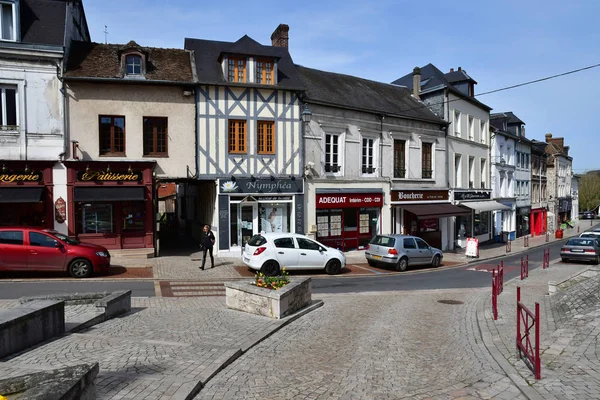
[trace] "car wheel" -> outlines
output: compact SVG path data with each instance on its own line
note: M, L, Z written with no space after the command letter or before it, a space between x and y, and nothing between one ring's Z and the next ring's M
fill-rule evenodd
M600 256L596 256L595 260L595 264L597 265L600 264Z
M372 267L375 267L376 265L376 263L374 261L370 260L368 260L368 265Z
M441 258L439 255L435 255L432 262L432 267L438 268L441 264Z
M341 263L340 261L336 259L332 259L326 264L325 268L325 272L330 275L335 275L340 273L341 271Z
M267 260L263 265L261 269L261 271L264 275L269 276L275 276L279 274L279 265L276 261L272 260Z
M69 273L72 277L77 278L86 278L91 276L93 268L91 264L88 260L82 259L75 259L70 263L69 268Z
M561 260L563 263L567 263L569 261L567 259L563 258L561 258Z
M408 267L408 260L406 257L402 257L399 261L396 266L396 270L402 272L406 271Z

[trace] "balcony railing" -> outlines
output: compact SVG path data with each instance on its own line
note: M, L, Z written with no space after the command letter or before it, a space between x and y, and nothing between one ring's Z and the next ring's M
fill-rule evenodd
M362 169L362 173L365 174L371 174L375 173L376 169L375 167L364 167L363 165Z
M339 165L333 164L325 164L325 172L339 172L341 167Z
M481 189L485 189L485 182L481 182Z
M407 171L403 168L394 168L394 178L405 178L406 172Z
M427 170L423 169L422 172L422 179L431 179L432 177L433 170Z
M472 189L474 188L474 183L473 181L469 181L469 188Z

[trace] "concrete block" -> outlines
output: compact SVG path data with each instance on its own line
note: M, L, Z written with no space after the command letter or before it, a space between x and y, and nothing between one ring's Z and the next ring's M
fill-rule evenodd
M97 308L104 311L104 316L105 320L113 317L131 311L131 290L126 291L120 291L114 292L106 296L99 300L94 303Z

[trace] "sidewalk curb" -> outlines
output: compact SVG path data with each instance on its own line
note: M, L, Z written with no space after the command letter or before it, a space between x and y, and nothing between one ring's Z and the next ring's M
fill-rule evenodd
M182 393L177 393L171 398L178 400L191 400L205 387L207 383L221 371L251 349L287 325L299 318L319 308L325 304L322 300L313 300L311 304L291 315L285 318L278 320L270 321L267 328L251 336L243 343L239 349L228 351L221 357L215 361L211 367L207 367L208 370L202 371L207 373L205 378L201 378L187 394ZM183 390L187 391L192 386L190 385Z

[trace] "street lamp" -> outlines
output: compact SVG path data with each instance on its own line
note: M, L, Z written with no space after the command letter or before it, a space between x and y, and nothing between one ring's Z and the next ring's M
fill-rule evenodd
M310 122L312 118L312 113L309 109L307 104L304 104L303 110L301 114L301 116L303 123L310 123Z

